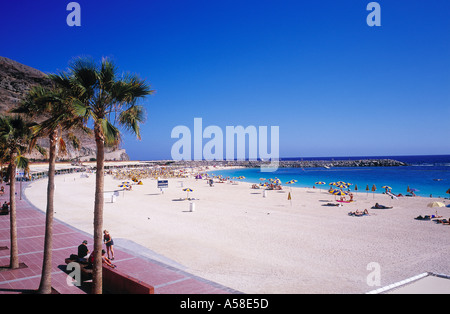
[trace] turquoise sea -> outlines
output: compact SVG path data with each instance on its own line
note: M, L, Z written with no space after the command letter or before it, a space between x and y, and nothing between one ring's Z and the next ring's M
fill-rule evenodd
M261 172L259 168L252 168L216 171L209 171L215 175L221 175L225 177L233 177L244 176L243 181L254 183L261 183L260 178L278 178L284 183L294 179L299 181L291 186L295 187L314 187L328 190L330 182L341 181L352 183L351 189L354 191L356 186L358 192L366 192L367 184L371 190L374 184L377 189L376 193L380 193L384 192L383 186L387 185L391 187L394 194L407 194L407 188L414 189L417 196L449 197L450 195L445 192L450 189L450 155L441 156L406 156L374 157L348 157L339 159L365 159L388 158L406 162L409 166L395 167L333 167L329 169L323 168L280 168L275 172ZM314 183L322 180L327 185L318 185ZM315 158L305 158L303 160L310 160ZM325 158L316 158L317 159L325 160ZM340 158L331 158L335 160Z

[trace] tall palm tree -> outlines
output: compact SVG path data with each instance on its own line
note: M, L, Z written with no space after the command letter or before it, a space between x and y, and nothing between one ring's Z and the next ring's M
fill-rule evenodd
M31 125L19 116L0 116L0 142L6 156L8 156L9 168L10 196L10 240L11 244L10 253L10 268L14 269L19 267L17 233L16 208L15 194L16 168L28 169L28 159L21 154L25 152L31 139Z
M135 134L140 139L139 125L144 121L144 107L136 103L154 92L147 83L136 75L119 75L118 71L113 62L105 57L99 66L90 59L78 58L71 64L67 73L62 73L53 77L55 82L59 82L60 86L70 87L77 95L78 102L73 102L78 108L78 113L92 122L97 151L96 156L96 180L94 214L94 252L93 283L92 292L96 294L102 293L102 260L101 256L102 242L104 192L104 167L105 145L117 145L120 141L120 132L118 127L122 127Z
M51 289L52 248L53 228L54 198L54 190L55 166L57 153L57 145L59 144L60 152L64 152L66 145L62 136L62 131L74 128L82 128L83 120L76 114L71 101L70 90L58 89L54 88L50 89L40 86L31 88L22 103L12 112L25 114L31 118L41 120L41 122L33 126L33 139L30 145L32 149L35 145L38 137L48 137L49 141L49 167L47 193L46 221L44 247L44 255L41 279L38 292L42 294L51 294ZM73 134L69 133L70 137L75 140L75 147L78 147L77 142Z

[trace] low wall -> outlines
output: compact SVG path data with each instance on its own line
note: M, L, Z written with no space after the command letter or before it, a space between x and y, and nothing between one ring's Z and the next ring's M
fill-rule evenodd
M124 273L105 265L103 265L102 273L103 289L105 292L113 294L154 294L154 287L143 282ZM81 273L85 280L92 278L92 269L86 269L84 264L80 264L81 268ZM69 258L65 258L65 263L68 264L76 261Z
M119 294L154 294L154 287L121 272L116 269L113 269L108 266L103 265L103 287L104 291L108 293Z

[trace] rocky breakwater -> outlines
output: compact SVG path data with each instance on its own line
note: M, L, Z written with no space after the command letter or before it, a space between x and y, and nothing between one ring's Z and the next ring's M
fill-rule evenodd
M407 166L407 164L403 162L391 159L362 159L358 160L283 160L279 161L278 166L280 168L301 168L322 167L326 168L339 167L390 167ZM238 167L255 168L264 165L269 165L269 163L265 161L247 161L249 160L241 161L209 161L204 160L200 161L170 161L165 163L168 164L179 167L206 167L204 166L213 167Z
M359 160L314 160L302 161L304 160L296 161L280 161L279 167L303 167L301 168L310 167L347 167L388 167L407 166L407 164L403 162L391 159L363 159Z

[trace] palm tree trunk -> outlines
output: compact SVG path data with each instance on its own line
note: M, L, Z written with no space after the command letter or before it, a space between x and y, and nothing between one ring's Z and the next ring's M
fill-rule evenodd
M10 156L10 215L10 247L11 245L10 252L10 268L14 269L19 268L18 252L17 231L16 211L15 192L15 182L16 172L15 157L13 153Z
M54 193L55 187L54 183L55 177L56 148L57 136L57 131L54 131L49 137L50 141L49 160L49 169L47 193L46 223L45 231L44 254L42 272L40 284L38 292L42 294L51 294L51 281L52 259L53 216L54 210Z
M97 149L97 159L96 182L94 214L94 249L95 253L94 260L92 294L102 294L102 258L101 254L102 248L103 209L104 201L104 197L103 193L104 187L104 142L100 130L100 126L96 125L94 129Z

